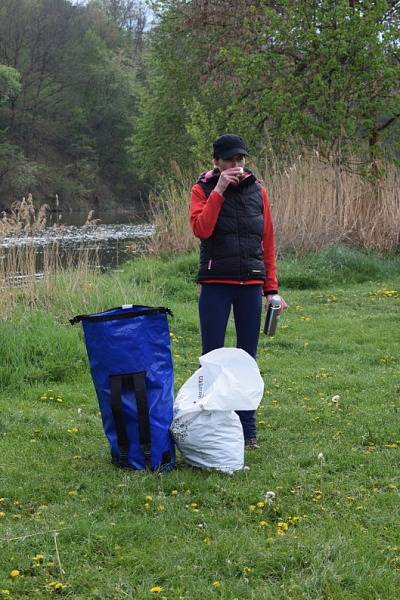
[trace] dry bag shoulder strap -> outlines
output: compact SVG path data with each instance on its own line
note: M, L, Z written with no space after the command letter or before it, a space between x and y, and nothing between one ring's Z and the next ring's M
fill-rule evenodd
M137 372L120 375L111 375L111 408L114 419L117 437L120 458L119 462L120 466L129 466L128 461L128 455L129 445L122 403L122 387L132 390L135 394L137 406L139 437L139 443L144 455L146 468L151 468L151 447L150 422L146 388L145 381L145 372Z
M150 422L147 395L145 383L145 372L132 374L137 404L138 411L139 439L140 445L144 454L146 467L151 468L151 445Z
M117 438L119 453L119 464L124 467L128 467L128 454L129 446L122 406L122 376L111 376L111 408L114 420Z

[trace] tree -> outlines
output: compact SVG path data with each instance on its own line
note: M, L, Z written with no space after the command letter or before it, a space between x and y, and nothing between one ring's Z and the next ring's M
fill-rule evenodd
M392 9L387 2L349 2L345 0L334 2L328 1L307 3L281 2L279 11L268 7L264 10L263 18L254 24L249 23L249 32L256 40L255 49L248 54L236 55L233 61L240 79L240 89L237 95L238 102L248 110L255 120L256 129L261 130L266 124L280 136L295 135L312 143L317 143L328 152L356 152L362 139L369 145L371 161L376 157L379 132L384 130L399 116L400 106L398 93L399 69L394 59L398 30L395 23L388 19Z
M0 104L8 101L16 97L20 93L21 89L21 77L19 72L15 69L6 65L0 64Z
M72 5L68 0L3 0L0 4L0 62L20 72L20 89L4 102L0 110L0 126L5 132L5 140L23 157L26 170L36 174L35 191L51 197L57 192L64 201L71 202L88 198L103 189L108 200L114 197L131 198L137 188L137 181L127 150L127 140L133 129L132 121L136 108L136 68L132 61L132 42L129 35L105 10L103 3L98 1L82 5ZM13 187L11 178L7 184L0 182L0 192L10 198L21 190Z
M187 164L192 143L196 157L204 154L204 127L213 126L212 133L230 130L241 132L261 154L272 144L278 154L285 155L288 143L295 141L313 147L339 163L346 162L350 156L358 155L360 164L372 164L372 176L391 129L398 123L400 113L399 78L399 48L400 2L378 0L309 0L303 3L292 0L237 0L233 11L231 0L165 0L158 2L160 24L153 33L151 47L159 60L157 69L150 72L148 93L145 97L141 119L149 125L157 113L157 132L178 107L179 119L172 119L176 131L171 131L171 139L180 142L180 153ZM184 53L184 69L174 64L178 56L177 45ZM160 165L155 152L152 156L154 172ZM150 134L148 154L155 142ZM175 107L169 107L168 102L173 96Z

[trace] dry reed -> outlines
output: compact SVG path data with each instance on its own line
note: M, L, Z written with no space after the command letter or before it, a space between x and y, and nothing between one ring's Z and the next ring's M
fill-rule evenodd
M182 173L175 163L174 168L176 178L165 180L163 188L160 193L151 193L149 198L151 219L154 225L154 234L150 239L148 243L148 248L151 253L158 254L181 252L192 250L198 246L198 241L194 237L189 222L189 199L191 187L193 186L193 178L191 174L187 173Z
M292 249L299 251L320 248L329 245L341 243L383 251L393 249L398 246L400 239L400 170L390 164L378 183L373 184L358 174L336 167L320 158L317 153L298 155L287 168L282 168L276 160L255 165L254 171L262 176L268 190L279 250ZM150 250L156 254L184 252L197 247L198 243L191 230L188 219L190 190L196 178L190 174L181 173L175 164L173 178L166 181L162 191L151 196L151 203L155 232L150 242Z
M275 225L279 249L292 248L296 250L318 249L324 246L339 243L344 243L363 248L368 248L383 251L393 249L399 244L400 222L400 171L393 166L388 166L379 183L373 184L358 174L336 168L328 163L321 161L317 153L306 156L298 156L291 166L281 171L276 166L264 169Z
M67 296L82 295L83 289L88 286L98 270L99 259L97 247L92 249L80 248L64 250L56 242L44 247L42 254L38 253L36 245L28 243L3 249L0 258L0 308L4 316L11 314L17 304L45 309L50 308L59 289L59 281L62 277L65 281Z

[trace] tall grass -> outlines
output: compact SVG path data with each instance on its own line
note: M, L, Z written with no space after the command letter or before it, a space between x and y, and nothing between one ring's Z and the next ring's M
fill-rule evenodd
M154 236L150 239L148 247L151 253L156 254L171 253L189 251L198 247L198 240L194 237L189 224L189 204L190 190L194 183L194 173L189 172L185 173L181 172L179 168L175 167L176 177L172 179L163 181L162 191L158 193L151 193L149 198L150 204L150 212L155 228Z
M308 249L317 249L331 244L346 243L362 248L369 248L382 251L395 248L399 244L400 202L400 171L393 166L389 166L378 183L373 184L358 174L337 168L328 163L321 161L317 153L298 156L288 168L281 170L277 164L266 164L261 172L268 188L279 248Z
M323 161L316 152L294 157L290 166L282 168L277 160L273 159L250 166L264 181L268 191L274 220L277 240L279 250L292 249L298 251L316 249L329 245L342 243L382 251L396 248L399 243L400 201L400 170L389 165L378 183L374 184L357 174ZM155 228L155 234L151 242L151 250L156 253L187 251L197 247L198 243L192 233L188 218L190 191L196 179L195 173L181 173L176 167L174 178L165 182L162 191L151 198Z
M77 294L90 287L99 270L98 249L72 249L68 251L67 255L61 256L61 249L58 243L51 244L43 248L43 255L39 254L35 245L27 243L19 246L13 246L7 249L0 258L0 309L4 318L12 314L16 305L21 304L46 310L52 306L54 298L58 295L64 296ZM62 285L66 288L63 293L60 288Z

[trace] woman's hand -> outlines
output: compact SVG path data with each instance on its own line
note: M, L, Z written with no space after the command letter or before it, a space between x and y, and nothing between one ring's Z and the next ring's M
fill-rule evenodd
M243 167L233 167L221 171L219 179L216 186L214 190L221 195L223 195L225 191L230 184L237 186L243 176Z
M288 307L288 305L282 297L278 295L280 299L280 304L279 315L283 313ZM272 298L277 296L277 294L272 294L274 295L268 295L266 301L266 311L268 308L268 306Z

